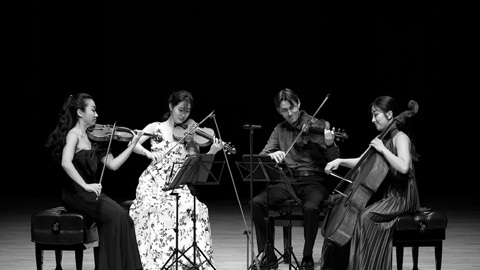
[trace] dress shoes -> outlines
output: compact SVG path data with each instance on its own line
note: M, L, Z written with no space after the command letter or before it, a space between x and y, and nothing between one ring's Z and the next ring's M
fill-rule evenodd
M303 270L314 270L314 261L312 256L304 256L302 260L301 267L300 269Z
M260 264L260 269L263 270L277 269L278 267L278 259L275 254L270 254L264 257L263 258ZM267 263L267 256L268 258L268 266Z

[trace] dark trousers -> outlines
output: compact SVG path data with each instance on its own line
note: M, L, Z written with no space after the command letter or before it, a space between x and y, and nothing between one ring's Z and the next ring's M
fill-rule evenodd
M303 256L312 256L315 240L318 232L319 222L319 216L320 206L325 198L329 195L330 191L325 183L325 179L320 176L309 176L307 177L301 177L291 185L295 193L302 203L303 208L304 226L304 243ZM273 252L274 240L274 227L272 222L268 222L268 210L293 198L289 192L285 183L281 182L270 185L263 191L254 197L252 202L253 214L253 220L255 228L258 249L261 253L265 248L267 244L272 244L266 252Z

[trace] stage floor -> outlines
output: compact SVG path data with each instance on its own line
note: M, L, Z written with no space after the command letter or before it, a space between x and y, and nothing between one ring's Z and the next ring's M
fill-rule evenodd
M447 236L443 244L443 251L442 268L447 270L480 269L480 199L476 198L422 198L422 205L444 213L448 218ZM231 200L211 201L204 201L209 208L213 240L215 265L217 270L237 270L248 269L253 256L257 256L255 240L253 254L245 231L251 229L251 219L249 206L247 201L242 201L241 206L236 199ZM36 269L35 260L34 244L30 237L30 216L37 211L60 205L58 198L39 198L7 198L0 208L0 229L0 269L8 269L31 270ZM421 270L435 270L434 251L433 247L420 247L419 266ZM302 257L303 237L303 229L293 227L293 251L300 262ZM66 251L63 254L63 269L75 269L74 258L74 252ZM54 251L44 251L44 270L55 269ZM84 251L83 269L94 269L93 253L90 248ZM315 246L314 259L317 263L320 258L323 239L319 231ZM412 269L412 260L410 248L406 248L404 258L403 269ZM278 228L275 235L275 247L279 250L283 250L282 230ZM393 253L393 269L397 269L395 253ZM289 269L289 264L281 264L279 269Z

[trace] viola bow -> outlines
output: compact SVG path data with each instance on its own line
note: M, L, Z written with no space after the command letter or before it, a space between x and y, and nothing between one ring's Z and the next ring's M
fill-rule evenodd
M329 97L330 93L329 95L328 93L323 101L317 109L314 114L310 116L309 120L307 121L308 125L311 125L313 123L313 119L314 119L316 115L323 106ZM292 148L295 143L305 130L305 126L304 126L296 137L293 141L292 143L285 153L285 157L287 155Z
M286 185L289 193L295 201L296 204L301 204L301 200L296 195L291 185L286 179L287 178L286 174L280 166L280 163L277 163L276 165L277 169L285 176L282 179ZM329 95L328 93L323 101L312 116L310 116L309 120L306 122L308 122L310 126L313 122L313 120L316 115L323 106L329 97L330 93ZM305 128L303 126L301 130L299 133L293 141L289 148L288 149L285 153L285 157L286 156L303 132L304 132Z

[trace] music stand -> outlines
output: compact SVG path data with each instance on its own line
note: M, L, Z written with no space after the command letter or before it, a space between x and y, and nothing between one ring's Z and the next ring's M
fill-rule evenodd
M198 269L199 265L196 264L196 251L199 251L205 260L200 265L206 261L215 269L212 263L197 245L196 240L196 204L195 185L204 185L219 184L219 180L213 175L211 171L213 163L224 163L222 162L214 162L214 154L198 154L189 157L182 163L180 168L172 181L164 191L173 190L185 184L189 185L191 191L194 198L193 207L193 244L183 252L178 251L178 194L174 193L174 190L172 193L177 196L176 215L177 222L176 223L176 248L174 252L166 262L162 268L163 269L167 269L175 263L178 270L178 253L181 253L181 256L185 257L192 265L193 269ZM193 247L193 262L184 254ZM175 262L174 262L165 268L168 263L174 256L176 256ZM213 178L215 182L207 182L209 175ZM174 170L176 163L172 167L172 171ZM219 179L223 170L223 165L219 177Z
M278 182L286 176L282 172L278 170L276 161L272 160L270 156L266 154L258 154L254 155L242 155L243 162L236 162L237 166L244 181L266 182L267 198L267 213L269 213L269 184L273 182L273 183ZM269 218L266 216L266 241L264 245L264 250L257 255L257 259L262 253L267 255L268 248L271 244L268 239ZM280 258L284 257L281 252L272 245L273 250L280 254ZM266 265L269 265L268 260L268 256L265 255ZM248 163L253 165L251 169L247 168ZM248 173L245 177L245 171L248 171ZM278 260L276 263L278 264Z
M265 154L258 154L251 156L253 157L252 161L253 161L252 177L255 181L259 182L260 181L275 182L282 179L283 175L276 167L276 162L272 160L270 156ZM251 155L242 155L243 162L237 162L237 167L238 167L244 181L250 181L250 169L243 164L250 164ZM248 175L243 174L248 170Z

